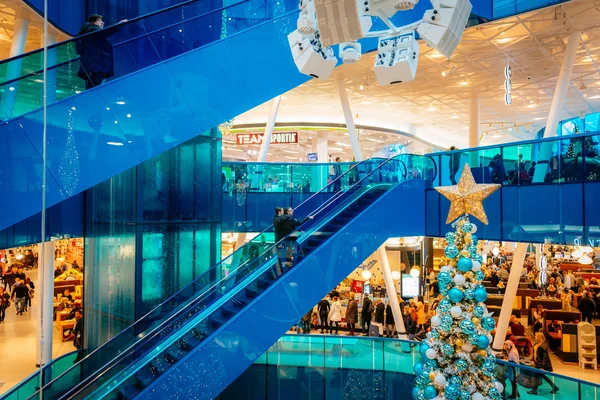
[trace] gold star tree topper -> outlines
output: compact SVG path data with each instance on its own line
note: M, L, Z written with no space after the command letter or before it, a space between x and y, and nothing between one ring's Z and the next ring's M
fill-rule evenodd
M488 224L488 219L485 213L482 201L502 186L498 184L476 184L469 165L465 164L464 168L459 181L458 185L434 188L451 202L450 208L446 223L448 224L463 215L471 215L479 220L486 225Z

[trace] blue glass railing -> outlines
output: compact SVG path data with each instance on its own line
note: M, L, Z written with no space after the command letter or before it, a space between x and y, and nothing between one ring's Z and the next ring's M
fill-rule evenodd
M459 179L464 165L468 163L473 171L476 179L483 183L498 183L506 186L521 185L528 185L538 183L559 183L592 182L600 181L600 132L573 135L565 138L558 137L517 142L455 151L429 154L434 158L440 172L436 185L448 185ZM535 181L534 176L539 169L543 169L542 179Z
M420 359L417 342L394 339L313 335L285 335L272 346L253 364L256 368L250 369L227 388L220 397L225 400L232 399L235 393L247 385L250 378L256 394L269 393L268 398L285 399L285 387L299 387L317 398L325 392L341 393L343 397L358 398L412 398L411 392L414 379L413 367ZM590 382L533 368L525 365L518 365L498 359L496 369L496 377L505 387L504 398L511 396L513 388L509 378L514 372L520 398L527 399L551 398L549 394L550 386L543 382L540 387L538 396L526 393L539 375L544 375L560 388L554 398L564 398L594 400L600 398L600 385ZM406 378L401 380L397 374L402 374ZM279 390L283 390L284 396L278 395ZM372 374L384 372L380 375ZM380 379L377 383L374 378Z
M233 297L245 290L261 291L266 288L264 283L280 275L285 268L278 262L277 245L268 245L261 234L251 243L246 245L231 256L232 263L239 266L235 269L231 269L218 283L211 285L178 313L150 332L143 335L144 339L109 363L101 374L95 374L96 378L87 380L77 392L77 396L96 396L107 391L125 390L131 386L132 375L137 373L142 367L155 360L158 356L171 358L178 350L182 340L190 340L189 336L193 334L195 343L207 339L217 327L211 324L220 319L225 306L229 318L240 312L245 301ZM402 171L394 181L398 182L405 179L406 173L402 161L391 159L389 160L370 160L358 164L353 168L359 168L359 174L362 178L348 190L338 192L335 197L311 212L315 218L301 227L308 232L298 241L306 242L314 238L323 238L313 224L318 222L321 226L329 220L330 216L337 208L354 202L354 198L370 188L370 185L388 178L385 172L393 169ZM65 388L50 384L43 392L51 398ZM251 258L244 254L245 250L252 250ZM296 215L303 215L296 209ZM187 329L178 329L186 325ZM170 356L165 356L167 350Z
M76 48L88 45L95 48L112 48L113 60L106 54L102 64L113 62L113 73L108 76L113 79L127 75L219 40L297 9L297 1L281 0L274 5L264 0L239 0L222 7L216 7L213 1L192 0L113 26L50 46L48 56L48 105L85 91L87 81L92 87L97 83L91 78L99 61L82 62ZM43 93L43 53L41 49L0 62L0 75L5 76L0 86L0 119L7 120L27 113L40 107Z
M206 308L216 301L242 277L252 272L266 261L273 259L272 250L274 246L267 243L263 232L218 264L211 268L190 285L183 289L125 330L86 357L77 365L49 384L44 390L44 395L52 397L63 393L72 386L72 380L79 379L87 385L89 377L99 375L102 379L95 382L97 386L109 379L127 365L124 360L132 362L141 354L140 343L154 346L171 333L167 328L177 326ZM392 162L391 160L375 159L359 163L336 179L343 179L356 168L359 174L371 176L382 165ZM316 211L311 197L295 209L297 215L314 214L327 205L321 205ZM349 192L343 192L334 180L324 191L333 191L335 186L340 189L335 198L331 199L329 204L347 196ZM406 174L405 170L399 178L404 178ZM361 185L367 181L363 177ZM398 168L402 165L399 161ZM62 382L68 382L70 386ZM111 370L110 374L105 372Z
M494 19L499 19L523 13L537 9L562 3L568 0L493 0L493 15Z
M39 370L37 370L17 385L4 394L0 396L0 400L24 400L29 398L40 388L40 374ZM63 355L53 360L43 367L42 371L44 375L44 381L49 382L53 376L58 376L68 369L72 367L77 355L78 351L74 351Z

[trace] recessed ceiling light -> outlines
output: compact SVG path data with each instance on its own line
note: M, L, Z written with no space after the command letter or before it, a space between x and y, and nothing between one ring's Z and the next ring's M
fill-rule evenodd
M114 142L110 141L106 143L108 144L106 145L117 146L122 146L125 144L120 142Z
M461 84L459 85L467 86L465 85L469 85L469 82L465 81L463 81L459 83Z
M121 101L117 101L116 104L121 105L125 105L126 103L125 101L119 100Z
M335 142L335 144L343 147L350 147L350 144L348 144L340 142Z
M536 106L536 104L531 104L526 107L528 108L535 108Z
M456 115L454 115L450 118L454 119L458 119L460 117Z
M432 112L438 110L434 107L431 107L427 109L428 111Z
M368 137L364 140L366 140L378 143L384 143L384 141L372 138L368 138Z
M504 44L509 42L513 39L511 38L503 38L499 39L496 39L496 42L502 44Z
M537 121L539 120L543 120L545 118L541 117L538 117L536 118L533 119Z
M596 95L589 97L590 100L599 99L600 99L600 95Z

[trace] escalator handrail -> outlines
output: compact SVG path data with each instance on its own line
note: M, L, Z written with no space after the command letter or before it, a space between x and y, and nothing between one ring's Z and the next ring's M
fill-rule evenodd
M210 15L216 12L221 12L245 3L249 3L252 0L240 0L240 2L214 9L178 22L167 25L150 32L146 32L114 44L113 48L120 46L129 42L154 33L164 30L182 23L187 22ZM48 47L49 50L54 47L69 43L73 41L93 35L100 34L105 29L116 29L129 23L135 20L131 20L124 23L111 26L100 31L91 32ZM35 76L39 76L43 73L43 69L38 69L38 70L21 75L12 79L0 82L0 87L2 87ZM80 59L80 55L78 55L68 60L53 65L47 68L47 71L51 71ZM18 56L13 57L12 59L16 59L20 57L24 57L28 54L43 51L38 49L32 52ZM196 2L200 0L192 0L186 3ZM4 60L0 61L0 65L8 61ZM136 18L136 20L146 17L145 16ZM174 7L169 7L170 10ZM175 6L178 7L182 4Z
M143 320L150 318L153 313L160 308L167 305L170 301L174 299L182 292L193 286L197 282L205 276L208 275L226 261L233 257L237 251L243 251L245 246L252 242L249 242L222 260L206 271L199 277L158 305L139 319L89 354L72 367L45 385L44 387L50 386L55 382L75 368L93 354L101 352L105 346L121 338L130 331ZM195 295L196 298L183 307L181 307L188 299L184 301L169 313L169 317L158 325L154 327L145 335L140 340L145 339L155 333L162 331L165 325L177 319L185 313L185 309L190 305L197 302L201 297L206 295L206 290L204 293ZM334 184L352 171L356 166L378 159L376 158L363 161L354 165L318 192L315 193L300 204L297 208L299 208L317 196L328 191ZM139 343L136 341L127 349L118 354L115 358L108 363L102 366L95 372L79 383L76 387L82 384L94 376L100 371L104 369L111 363L124 357L132 347ZM224 280L234 277L241 268L252 262L254 262L263 256L264 252L251 261L246 261L238 266L236 272L223 279ZM272 230L273 225L271 225L256 236L256 238ZM212 285L209 291L213 288L222 284L220 281ZM139 337L139 333L133 336Z
M64 41L47 46L48 51L69 43L74 42L82 38L86 38L95 35L102 34L104 29L115 29L118 27L125 26L153 16L186 6L200 1L202 0L188 0L183 2L133 18L119 24L119 23L106 27L99 31L92 32L82 35L73 37ZM22 58L23 58L44 52L43 47L35 50L5 59L0 62L0 66L6 63ZM239 2L220 8L221 10L227 8L241 4L250 1L248 0L242 0ZM220 10L216 9L213 12Z
M108 371L114 365L134 351L139 342L136 342L116 357L103 367L104 371L99 374L95 373L89 376L72 388L65 394L60 397L68 396L77 396L91 384ZM368 181L375 174L381 172L382 167L393 161L399 162L405 172L401 180L399 177L399 183L406 180L407 174L406 165L400 160L395 159L401 156L386 159L378 158L367 160L357 163L354 167L373 160L383 160L383 162L354 184L351 188L355 188L359 185L363 187L362 183ZM176 319L187 312L187 308L195 304L190 303L177 311L176 315L163 322L142 338L145 340L150 340L161 334L164 328L166 323ZM346 191L341 190L323 204L318 207L311 215L315 215L319 214L344 195L350 193L350 189ZM239 266L238 270L245 266L253 263L262 259L265 254L270 253L282 242L288 239L294 232L270 246L256 258L245 262ZM236 274L231 274L212 286L209 291L213 292L215 288L222 286L227 280L234 279ZM260 275L268 268L272 268L268 262L264 265L258 268L254 273ZM203 310L195 319L201 318L203 314L208 312L212 313L213 310ZM232 296L227 296L216 301L221 302L229 299ZM351 168L338 178L338 179L350 172L354 168ZM242 280L239 285L245 284L246 280ZM238 289L236 293L243 289L245 285ZM231 288L231 292L235 291L235 288ZM193 302L200 298L198 296ZM47 386L52 385L51 381ZM208 291L201 295L206 295ZM214 303L211 308L215 308ZM404 153L402 156L408 156ZM77 393L73 393L76 389ZM323 190L327 189L328 185ZM330 185L336 181L334 180Z

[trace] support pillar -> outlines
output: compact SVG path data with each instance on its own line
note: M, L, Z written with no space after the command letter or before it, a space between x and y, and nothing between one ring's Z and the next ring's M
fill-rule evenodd
M37 315L38 319L38 323L36 347L36 362L37 366L46 364L52 360L53 326L53 312L54 280L54 242L48 241L40 244L40 257L38 265L38 272L39 298L35 301L39 305ZM41 248L43 245L43 252Z
M30 21L17 14L11 45L9 53L9 58L18 56L24 53L28 30ZM16 101L17 85L19 83L15 82L12 84L8 85L8 90L3 93L3 112L0 118L3 119L8 119L12 117ZM7 65L7 69L5 79L7 81L18 78L20 76L22 64L22 59L10 61Z
M556 136L556 132L559 121L559 114L564 105L566 98L581 36L581 32L574 32L569 36L559 75L544 133L544 138ZM545 142L541 145L533 180L533 182L543 182L547 172L549 159L552 155L553 142Z
M496 332L493 343L492 348L493 352L498 352L502 351L514 303L519 285L520 278L528 245L527 243L518 243L513 256L513 262L511 268L510 273L505 292L501 310L496 329Z
M269 117L265 131L258 158L257 162L266 162L267 154L269 149L270 143L274 129L281 100L281 96L278 96L273 99L270 112Z
M346 90L344 80L338 80L337 85L341 103L348 131L355 161L359 162L363 161L363 157L361 151L357 133L353 119L352 113L349 102Z
M391 270L384 242L384 244L379 247L378 252L379 258L382 264L383 275L395 323L399 339L408 339L401 310L398 299L398 294L392 277Z
M55 47L54 49L49 49L47 55L47 66L48 64L47 76L42 78L46 79L47 85L47 104L51 104L56 102L56 96L57 84L56 75L57 69L53 68L57 63L57 55ZM57 38L55 34L49 34L48 36L47 47L57 43ZM42 33L41 41L43 44L44 38Z
M317 132L317 135L312 138L312 152L317 153L318 159L318 163L322 164L326 164L329 162L328 155L328 131ZM311 179L311 192L316 192L325 187L327 184L329 173L329 165L324 165L312 168L313 171Z
M479 147L480 141L480 100L478 96L474 96L470 98L469 109L469 148L474 148ZM479 167L479 154L475 152L471 152L469 155L469 163L471 168L475 168Z

